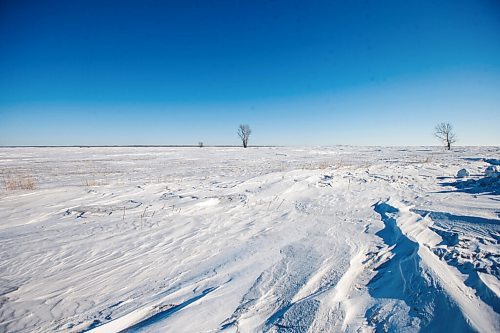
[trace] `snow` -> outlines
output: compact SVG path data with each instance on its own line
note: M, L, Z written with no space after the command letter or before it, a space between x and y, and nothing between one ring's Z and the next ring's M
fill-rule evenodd
M488 177L497 177L498 171L496 166L494 165L489 165L485 170L485 176Z
M460 169L457 173L456 177L459 178L464 178L469 176L470 175L468 171L464 168Z
M239 332L406 331L500 331L500 247L500 178L484 173L491 165L498 165L500 147L459 147L449 152L435 147L335 147L201 148L122 147L84 148L0 148L0 179L34 177L36 189L4 189L0 190L0 331L13 332L119 332L125 330L131 332ZM467 179L455 179L458 169L468 170Z

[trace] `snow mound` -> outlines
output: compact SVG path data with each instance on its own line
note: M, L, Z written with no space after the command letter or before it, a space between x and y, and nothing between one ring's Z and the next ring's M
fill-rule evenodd
M457 173L456 177L458 178L462 178L467 177L470 175L468 171L464 168L462 169L460 169Z
M499 175L499 173L496 166L492 165L490 166L488 166L485 170L485 176L488 177L492 177L497 178Z
M490 164L500 166L500 159L485 159L484 161Z

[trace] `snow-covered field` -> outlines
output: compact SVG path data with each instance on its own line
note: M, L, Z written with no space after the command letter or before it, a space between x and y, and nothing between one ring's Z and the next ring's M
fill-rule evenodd
M244 332L433 331L500 331L500 179L494 171L485 176L486 167L499 163L500 147L457 148L450 152L437 148L332 147L326 148L0 148L0 176L7 180L34 176L36 189L4 189L0 191L0 332L122 332ZM466 178L454 177L462 167L471 174Z

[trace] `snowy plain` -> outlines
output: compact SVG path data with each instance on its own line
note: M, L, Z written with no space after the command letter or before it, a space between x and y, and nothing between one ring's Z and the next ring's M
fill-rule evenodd
M500 332L500 178L496 172L485 174L485 169L499 163L500 147L457 147L450 152L438 147L334 147L173 148L161 147L48 148L0 148L0 177L34 176L36 188L31 190L0 190L0 332L300 332L414 331ZM457 172L464 167L470 175L456 179Z

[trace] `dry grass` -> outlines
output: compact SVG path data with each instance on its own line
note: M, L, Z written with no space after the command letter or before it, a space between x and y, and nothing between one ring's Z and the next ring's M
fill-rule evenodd
M36 178L31 175L23 175L19 174L17 175L5 175L3 181L5 190L9 191L16 190L32 190L36 189Z
M431 156L429 157L428 157L421 163L429 163L433 162L433 157Z
M97 180L95 179L82 179L82 186L86 187L90 187L97 186L98 184Z
M310 170L325 169L329 168L331 163L330 163L326 161L323 161L319 162L313 162L305 163L302 167L302 169L306 170Z
M322 161L316 161L307 163L302 166L302 169L309 170L316 170L335 169L339 169L345 167L351 166L353 164L352 163L341 160L326 160Z
M90 177L81 179L81 185L84 187L88 188L100 186L109 185L108 179L106 178L104 177L106 176L101 177L90 176Z

